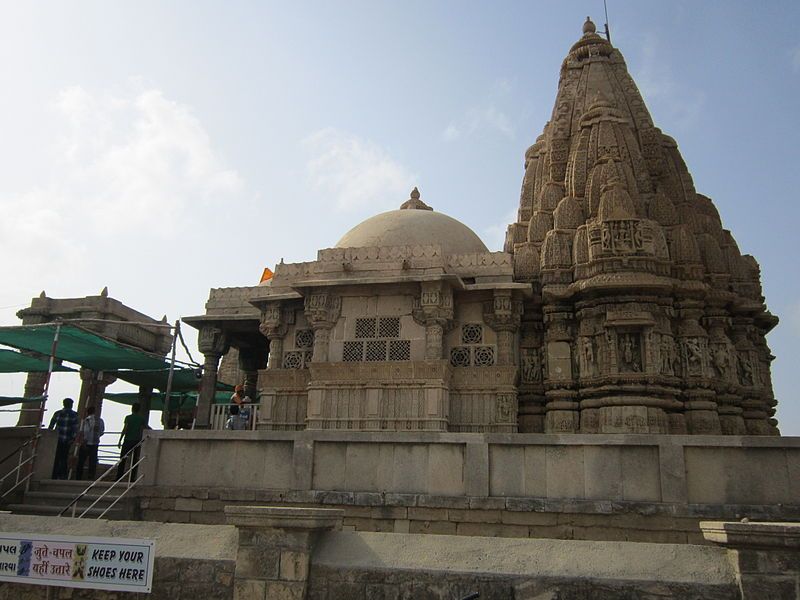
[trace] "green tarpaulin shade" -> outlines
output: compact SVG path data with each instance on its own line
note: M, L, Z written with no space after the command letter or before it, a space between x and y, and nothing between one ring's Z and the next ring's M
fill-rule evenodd
M131 371L118 371L114 374L120 379L141 387L146 387L166 391L169 373L169 368L164 369ZM197 392L201 380L197 376L199 370L192 368L174 368L171 392ZM233 391L233 387L218 381L216 389Z
M195 393L175 393L170 395L170 411L185 410L189 410L195 407L198 395ZM107 393L103 395L105 399L122 404L131 405L140 401L138 393L134 392L128 393ZM161 411L164 410L164 393L154 393L151 398L151 410ZM217 392L214 400L215 404L226 404L230 402L230 393L226 392Z
M168 364L163 358L114 342L92 332L72 325L62 323L55 357L95 370L108 371L123 369L148 369L152 370L168 368ZM12 326L0 327L0 344L20 349L33 351L46 356L50 355L57 325L51 323L31 326Z
M40 402L46 398L44 396L28 397L14 397L0 396L0 407L4 406L8 406L16 404L22 404L29 403Z
M48 372L49 358L39 358L22 354L16 351L5 349L0 349L0 373L42 372ZM62 365L54 364L53 371L66 372L76 370Z

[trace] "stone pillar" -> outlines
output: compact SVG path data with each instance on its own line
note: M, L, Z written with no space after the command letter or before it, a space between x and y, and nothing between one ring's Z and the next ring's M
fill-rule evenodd
M239 543L236 562L234 585L234 600L273 599L302 600L306 597L311 555L318 540L327 531L340 530L344 512L340 509L303 508L251 506L225 506L226 524L237 526L239 533Z
M497 366L508 366L514 364L514 346L515 336L521 324L522 302L513 299L512 290L494 290L494 301L485 303L484 308L484 321L497 333L497 346L498 350L497 361Z
M685 300L680 303L678 333L679 361L683 379L686 386L684 403L687 429L690 434L704 434L717 435L722 433L719 416L716 394L711 388L712 382L709 352L708 335L699 322L703 313L701 301Z
M200 429L206 429L210 427L211 421L211 410L216 391L217 375L220 358L229 348L226 333L216 325L208 324L200 328L198 338L198 347L204 358L203 373L200 386L200 394L197 406L195 428Z
M800 582L800 523L779 523L745 522L701 522L700 527L706 539L727 549L736 573L742 600L762 600L767 598L777 600L793 600L799 598Z
M27 403L23 405L18 418L17 426L39 426L39 414L45 401L34 403ZM33 397L42 396L44 392L44 387L47 375L46 373L32 372L27 375L24 391L24 397Z
M86 414L86 409L91 406L95 407L95 415L99 418L102 414L102 408L105 391L108 385L113 383L118 379L113 374L82 368L80 374L82 384L78 401L77 411L82 419Z
M443 340L444 328L440 322L432 321L425 324L425 358L428 360L441 360L443 352Z
M736 376L735 349L731 341L726 334L726 330L731 320L723 308L709 308L704 322L709 332L709 358L711 373L714 378L713 385L716 392L716 399L721 429L722 433L728 435L745 435L746 431L741 404L742 400L741 396L735 393L738 383Z
M262 307L259 331L269 340L267 369L278 369L282 368L283 353L283 339L287 332L288 323L280 302L270 302Z
M441 360L443 355L443 339L445 332L450 330L453 324L453 303L452 288L446 283L438 281L420 283L420 297L416 299L412 315L416 322L425 328L425 360Z
M238 359L240 369L244 375L244 392L253 402L257 402L258 392L257 386L258 380L258 371L266 367L267 358L264 352L256 348L240 348Z
M138 401L140 405L140 414L145 419L145 423L149 425L151 407L153 391L153 387L140 386L138 392ZM165 398L165 410L167 410L169 405L169 400Z
M330 332L338 320L341 310L341 298L332 294L328 291L312 291L305 299L304 309L306 317L314 330L314 341L312 362L329 362L329 348Z
M580 427L580 405L576 400L576 393L574 389L574 380L576 376L572 344L572 328L573 314L571 310L557 305L544 306L545 337L545 392L546 400L545 433L577 433Z

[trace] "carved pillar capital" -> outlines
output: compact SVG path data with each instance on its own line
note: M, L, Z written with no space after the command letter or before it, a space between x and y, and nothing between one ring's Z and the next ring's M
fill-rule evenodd
M304 309L305 315L309 322L315 330L318 328L331 329L335 324L339 317L341 310L341 298L328 291L315 291L305 297L304 302Z
M415 299L412 311L412 316L417 323L425 327L426 343L426 359L437 360L442 358L443 350L443 337L445 332L450 330L454 324L453 317L453 298L452 289L447 283L438 281L420 283L420 296Z
M341 313L341 298L326 290L316 290L305 297L304 310L306 317L314 331L314 340L312 362L328 362L330 330L334 327Z
M207 356L214 355L218 358L227 352L229 348L229 342L227 336L222 328L214 324L202 325L199 331L198 338L198 348L202 354Z
M494 290L494 300L484 303L483 312L484 321L497 333L498 345L498 365L510 365L514 363L513 356L513 348L514 336L520 327L522 311L522 302L514 298L511 290Z

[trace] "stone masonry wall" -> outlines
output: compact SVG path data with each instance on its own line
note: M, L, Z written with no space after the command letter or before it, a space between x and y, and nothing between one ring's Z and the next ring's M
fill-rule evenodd
M679 505L675 504L508 498L451 497L403 494L181 487L143 487L138 490L142 519L165 522L217 524L225 522L224 506L267 504L273 506L338 508L344 511L343 526L345 530L392 533L423 533L448 535L539 538L704 544L710 543L701 534L699 522L710 519L740 519L744 517L763 520L800 519L800 507L763 505Z
M145 479L138 492L143 518L166 522L223 523L223 505L261 503L274 505L342 508L345 527L359 531L520 537L705 543L697 524L702 520L800 520L800 439L704 436L469 434L445 433L369 433L318 431L281 432L167 431L153 433L146 443Z

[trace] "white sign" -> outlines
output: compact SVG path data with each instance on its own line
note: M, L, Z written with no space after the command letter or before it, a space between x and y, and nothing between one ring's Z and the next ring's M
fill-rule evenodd
M155 542L150 540L115 538L95 538L72 536L59 536L12 534L0 533L0 581L16 583L150 593L152 584Z

